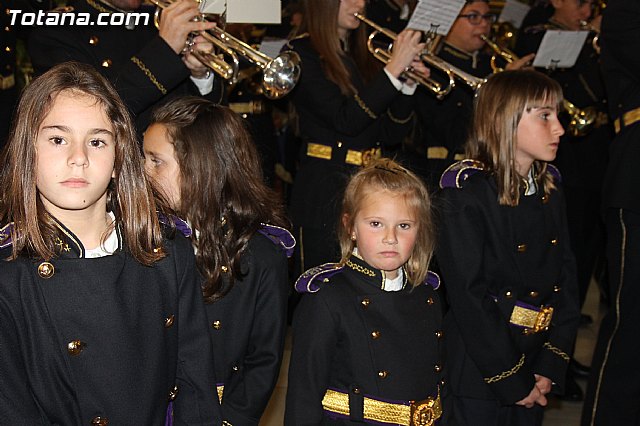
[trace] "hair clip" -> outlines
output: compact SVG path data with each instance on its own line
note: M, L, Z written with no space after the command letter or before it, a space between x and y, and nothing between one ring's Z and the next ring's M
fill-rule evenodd
M373 168L396 174L399 172L407 173L407 171L405 169L401 168L390 168L385 166L379 165L377 165Z

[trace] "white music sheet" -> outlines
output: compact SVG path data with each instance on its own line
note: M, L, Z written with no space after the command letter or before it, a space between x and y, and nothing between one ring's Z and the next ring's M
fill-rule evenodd
M569 68L575 65L578 56L586 40L589 31L571 31L547 30L543 38L533 63L533 67L550 68Z
M244 23L267 24L281 24L281 0L227 0L227 10L226 21L229 23Z
M498 19L498 22L510 22L516 28L520 28L521 25L526 15L531 7L528 5L517 0L507 0L504 6Z
M463 7L466 0L420 0L417 5L407 27L425 32L434 32L440 35L446 35Z

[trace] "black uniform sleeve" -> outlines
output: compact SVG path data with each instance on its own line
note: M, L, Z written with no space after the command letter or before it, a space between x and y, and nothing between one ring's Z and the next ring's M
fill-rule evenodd
M384 125L382 139L393 140L397 141L401 139L388 137L397 133L408 131L406 125L412 113L413 103L411 96L404 95L396 89L385 72L381 70L367 87L359 93L352 96L346 96L342 94L338 86L326 77L319 56L313 49L300 48L295 50L300 54L302 62L301 78L295 91L294 102L297 107L310 111L329 128L333 129L338 133L354 137L359 135L376 120L380 119L384 120ZM389 118L388 111L391 111L392 118Z
M107 76L115 86L119 94L132 113L136 115L144 111L180 85L186 82L185 94L199 95L198 89L191 81L187 81L190 73L180 58L158 34L154 37L140 50L131 54L127 62L120 64L113 64L107 72L98 63L100 59L79 40L80 35L63 31L49 30L39 28L31 33L28 45L29 51L36 74L40 74L57 64L68 61L76 61L93 65L101 72ZM112 31L118 31L117 27Z
M178 363L176 377L176 384L178 388L178 395L174 402L174 425L218 425L222 422L215 382L211 343L208 333L206 316L192 249L188 241L179 235L176 235L175 243L176 247L170 255L174 256L179 283L178 352Z
M560 191L554 195L556 200L560 205L559 213L561 234L560 238L565 241L563 253L563 263L560 282L558 284L560 291L556 293L556 297L553 303L555 307L550 328L548 341L544 343L542 352L538 356L533 367L534 372L550 379L557 386L560 393L564 393L564 386L567 366L574 348L576 332L580 317L576 267L575 260L569 241L568 229L564 194Z
M527 396L535 384L533 372L525 361L525 356L519 349L511 336L510 327L502 315L490 292L491 285L487 281L483 272L484 259L484 243L487 238L482 201L460 189L445 189L443 193L443 205L447 206L441 217L439 241L437 252L438 264L441 269L450 302L452 312L469 356L474 362L487 384L503 404L508 405L513 404Z
M26 370L22 354L18 328L11 311L20 303L16 301L9 301L0 295L0 375L2 384L0 388L0 419L1 424L24 425L46 425L51 424L39 416L39 410L29 388L29 381L26 375Z
M255 309L253 322L246 354L243 359L243 380L241 386L225 387L222 406L223 418L235 426L256 426L265 409L277 380L282 359L286 329L286 318L288 294L288 263L284 251L269 242L274 254L258 259L254 257L255 264L251 266L255 273L258 296L255 307L237 306L238 309Z
M331 371L331 364L338 342L338 326L327 301L321 293L304 295L296 309L293 327L293 344L289 369L285 416L285 425L289 426L320 425L323 418L322 400L327 389Z

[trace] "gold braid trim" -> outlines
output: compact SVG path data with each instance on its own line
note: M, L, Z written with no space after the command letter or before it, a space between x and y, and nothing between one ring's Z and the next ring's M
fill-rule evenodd
M368 108L364 101L360 98L358 94L354 94L354 98L363 111L370 117L373 119L377 119L378 118L376 114Z
M362 273L371 277L375 277L375 272L369 269L354 263L349 260L347 260L346 265L358 272Z
M570 356L566 353L560 349L552 345L548 342L547 342L545 343L544 343L543 347L549 350L563 359L564 361L569 362L570 360Z
M405 124L412 120L415 116L415 112L413 110L407 118L403 119L396 118L393 114L392 115L390 108L389 110L388 108L387 113L391 121L398 124Z
M518 363L514 367L507 371L501 373L495 376L487 378L484 378L485 383L489 384L494 383L507 378L515 374L521 368L524 363L525 359L525 355L523 353Z
M222 425L223 426L234 426L231 423L226 420L223 420Z
M135 63L144 73L158 89L163 95L166 95L167 91L164 87L156 78L148 68L144 64L141 60L134 56L130 60Z

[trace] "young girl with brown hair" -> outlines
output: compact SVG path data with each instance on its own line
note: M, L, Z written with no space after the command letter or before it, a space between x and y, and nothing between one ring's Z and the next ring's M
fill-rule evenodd
M112 86L91 67L70 62L55 67L35 80L26 89L19 104L9 143L4 153L0 187L3 258L0 267L3 279L0 289L0 373L5 391L0 392L0 415L4 424L108 425L113 424L163 425L169 401L173 400L175 424L218 425L221 418L215 392L210 340L194 267L194 259L187 240L179 234L169 238L157 216L158 205L143 173L141 158L129 114Z
M287 258L296 243L285 228L287 223L276 194L263 183L258 154L242 119L229 109L196 97L185 97L167 103L153 113L151 126L147 129L144 139L145 169L159 189L164 193L179 216L185 219L194 230L192 240L197 266L203 278L202 288L214 346L216 375L224 420L233 425L257 425L276 383L281 363L286 325L286 313L288 292Z

